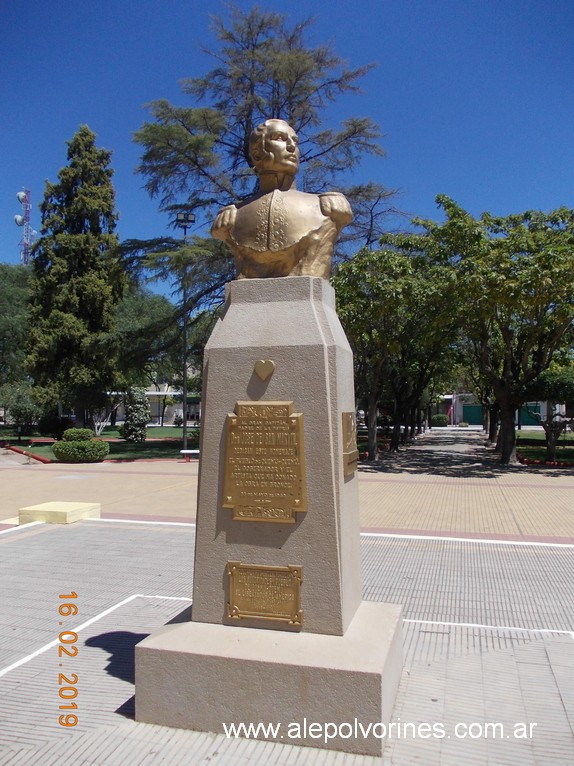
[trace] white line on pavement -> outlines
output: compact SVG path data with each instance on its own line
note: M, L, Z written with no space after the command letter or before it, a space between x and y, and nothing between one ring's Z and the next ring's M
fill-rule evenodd
M570 631L553 629L533 629L510 626L499 626L482 624L436 621L409 619L404 618L403 623L410 623L434 626L440 626L474 628L501 631L514 631L530 633L554 634L569 635L574 641L574 631Z
M564 543L550 543L539 541L507 540L442 536L389 533L369 532L360 532L361 537L368 537L413 540L426 540L452 542L462 542L497 545L506 545L540 547L550 547L574 549L574 544ZM85 519L85 521L98 522L142 524L151 525L186 526L195 527L197 522L178 522L141 520L136 518L132 519L120 519L103 518L99 519Z
M77 633L119 608L135 599L140 598L175 600L186 601L191 602L190 598L181 597L159 596L149 596L142 594L134 594L120 602L89 619L69 632ZM22 658L4 669L0 670L0 678L11 671L22 665L60 643L59 638L50 642L34 652Z
M38 521L36 522L30 522L26 524L15 526L9 529L4 530L0 531L0 535L9 533L20 529L27 528L41 524L46 524L42 521Z
M182 522L160 521L155 521L135 519L123 519L101 518L93 518L91 519L85 519L85 521L99 522L116 523L141 524L152 525L186 526L196 526L195 522Z
M562 543L553 543L538 541L508 540L493 539L471 538L443 536L402 534L371 532L360 532L362 537L386 538L412 540L427 540L451 542L460 542L499 545L525 546L540 547L574 548L574 544Z

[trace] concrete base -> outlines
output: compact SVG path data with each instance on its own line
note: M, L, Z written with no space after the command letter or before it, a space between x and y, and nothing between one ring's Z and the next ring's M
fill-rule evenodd
M42 521L48 523L54 523L67 524L76 522L83 519L92 518L100 518L101 508L100 503L91 503L69 502L53 501L23 508L19 510L19 523L20 525L32 522Z
M397 605L362 602L344 636L274 631L195 622L166 626L136 646L136 721L225 734L223 724L281 724L276 736L253 733L250 737L303 746L311 746L361 754L381 755L383 744L381 723L387 724L391 716L402 667L402 609Z

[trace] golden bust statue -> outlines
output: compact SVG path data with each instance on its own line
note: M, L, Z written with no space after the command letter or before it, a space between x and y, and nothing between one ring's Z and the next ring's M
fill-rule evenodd
M317 195L298 191L295 186L295 178L299 165L298 136L284 120L270 119L255 128L250 138L250 153L259 181L259 192L244 202L225 207L218 213L211 230L212 236L225 242L233 252L238 278L261 278L305 275L329 277L334 244L339 233L353 218L348 201L340 192L330 192Z

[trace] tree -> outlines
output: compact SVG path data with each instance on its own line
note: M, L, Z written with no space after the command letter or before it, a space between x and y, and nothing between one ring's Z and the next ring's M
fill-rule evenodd
M120 350L113 342L115 307L122 294L125 280L118 258L118 241L114 232L117 218L110 160L111 152L96 147L94 133L84 124L68 143L67 164L59 173L57 183L47 182L41 209L43 233L33 248L30 317L27 365L36 387L46 405L72 407L80 424L93 421L95 412L106 405L108 391L113 388Z
M546 419L542 419L539 413L532 413L540 422L544 429L546 437L547 461L556 461L556 449L558 440L566 428L572 421L564 417L554 405L561 403L574 403L574 370L573 366L552 368L543 372L527 387L526 394L527 399L547 401L547 414Z
M30 381L22 380L3 385L0 389L0 400L7 414L7 421L13 425L21 435L32 435L33 426L38 420L41 414L41 410L35 398Z
M337 294L338 312L355 355L356 387L358 394L366 400L369 447L369 455L376 455L376 423L377 409L383 397L392 401L394 409L394 427L390 448L398 449L401 424L411 428L425 390L434 375L444 368L457 328L457 291L453 287L456 277L449 263L433 258L431 254L414 248L407 236L389 235L380 240L385 246L378 250L362 249L353 260L341 265L332 281ZM444 295L454 295L455 300L446 301Z
M249 136L258 123L269 117L286 119L298 133L306 135L301 161L307 161L308 173L323 188L342 167L353 167L365 151L382 153L376 142L381 135L370 119L350 119L337 131L320 129L320 112L341 94L358 91L356 83L370 68L344 69L340 58L328 47L307 48L305 36L310 20L288 27L284 16L254 8L245 12L234 6L231 10L231 23L227 27L221 17L214 17L213 26L220 48L214 53L208 51L220 64L202 77L189 78L182 83L184 92L199 103L206 101L208 106L177 108L163 100L153 102L149 108L156 122L144 124L134 139L146 148L138 171L149 178L145 186L153 196L162 193L161 206L171 205L182 192L194 208L228 204L252 192L254 176L250 171Z
M123 436L126 441L140 443L145 442L147 433L147 425L151 419L151 411L145 388L137 387L130 387L127 392L125 399L125 419L123 427Z
M306 36L312 22L309 18L290 27L283 15L261 10L256 6L247 12L231 5L229 25L216 16L212 25L219 46L205 51L217 60L217 66L206 74L183 81L183 90L198 106L177 107L162 99L148 105L152 120L135 133L135 141L143 147L143 155L137 171L146 178L145 186L152 197L160 197L160 209L170 212L192 210L209 218L217 207L243 199L253 193L256 181L249 152L249 137L254 128L267 117L285 119L299 133L301 153L300 185L306 191L321 192L335 184L342 190L341 177L355 169L364 157L382 155L379 127L369 118L349 117L335 130L322 123L324 110L340 96L359 91L358 83L373 65L349 69L329 46L308 46ZM359 217L367 219L366 225L356 222L356 235L373 241L373 236L380 232L378 205L387 203L388 193L378 184L368 184L363 187L354 187L349 194L354 198L366 200L364 210L358 205Z
M26 376L24 368L25 351L24 350L28 327L29 271L25 266L16 266L5 264L0 264L0 385L24 380Z
M574 210L564 208L548 213L532 211L500 218L484 212L477 220L447 196L441 195L436 200L446 213L446 220L442 225L425 220L416 222L426 230L418 236L422 247L443 252L457 267L459 293L464 296L464 327L476 350L477 359L484 382L491 387L499 407L501 427L499 439L502 463L516 462L515 412L525 400L527 386L549 367L557 353L571 344L574 315Z
M179 332L173 318L177 308L166 296L156 294L137 284L131 283L117 307L115 327L116 343L124 349L117 363L123 379L122 390L131 385L154 385L156 388L163 383L169 382L180 373L180 363Z

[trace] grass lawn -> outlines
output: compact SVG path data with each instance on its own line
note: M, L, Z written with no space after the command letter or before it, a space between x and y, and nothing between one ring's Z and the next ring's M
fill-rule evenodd
M531 430L523 429L517 433L517 449L521 457L529 460L546 461L546 446L545 448L546 437L544 431L540 430ZM561 436L558 442L556 450L556 461L574 462L574 434L570 431Z
M542 429L534 430L523 429L518 431L517 432L517 443L525 440L529 441L533 440L545 443L546 439L545 433ZM574 445L574 432L569 431L562 434L559 440L559 444L566 443Z
M127 460L150 459L172 459L181 458L180 451L183 446L182 428L173 427L153 427L147 429L147 440L143 443L130 443L123 440L109 442L111 451L106 459L122 459ZM16 434L7 429L1 429L0 434L0 441L11 444L34 454L52 460L56 460L50 444L35 443L35 439L42 438L38 434L31 437L22 437L19 443ZM188 427L188 449L199 449L199 428ZM107 428L101 438L106 439L120 439L117 429Z
M521 446L519 442L517 446L520 456L529 460L538 460L543 462L546 461L546 448L541 444L540 446L528 445ZM556 453L556 461L561 462L561 461L574 463L574 444L571 443L571 446L557 446Z

